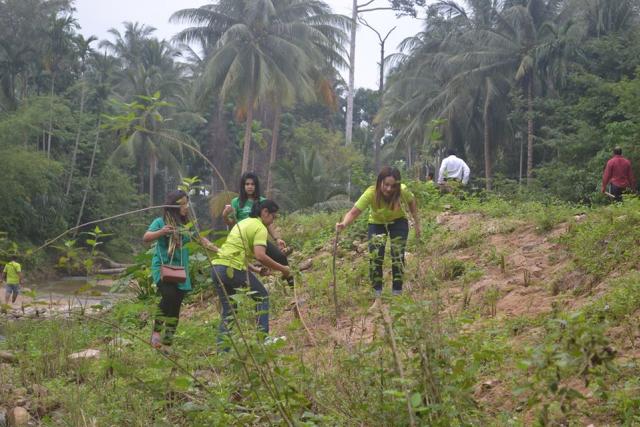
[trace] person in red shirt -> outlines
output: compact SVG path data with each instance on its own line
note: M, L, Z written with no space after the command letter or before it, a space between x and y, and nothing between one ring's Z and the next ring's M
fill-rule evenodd
M635 190L636 184L632 169L631 162L622 156L622 150L619 146L613 149L613 156L607 163L603 175L601 192L605 194L607 185L610 185L610 189L609 193L614 196L615 201L622 201L622 193L626 190Z

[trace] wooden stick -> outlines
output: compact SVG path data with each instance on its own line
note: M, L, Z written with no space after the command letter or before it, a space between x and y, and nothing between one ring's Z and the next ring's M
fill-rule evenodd
M379 304L379 308L390 344L392 349L393 357L397 372L400 378L407 403L407 409L410 420L410 427L416 427L416 422L415 415L411 401L411 397L406 385L404 370L397 346L394 333L391 319L383 304Z
M294 296L295 308L297 315L297 316L300 320L310 339L311 343L313 346L317 346L317 343L313 335L307 325L303 317L302 312L298 303L297 288L295 283L299 281L294 281L293 292L294 290Z
M337 294L337 290L336 267L337 249L339 234L339 232L336 228L336 231L333 248L332 272L333 276L333 301L335 309L335 327L337 328L338 324L339 314L339 310Z

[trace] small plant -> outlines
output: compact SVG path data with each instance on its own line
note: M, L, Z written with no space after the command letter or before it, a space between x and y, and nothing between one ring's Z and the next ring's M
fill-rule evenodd
M528 392L528 406L539 408L538 421L541 425L551 425L555 423L565 423L569 416L577 411L578 402L586 399L581 392L569 385L569 380L576 376L582 379L586 387L600 379L613 369L612 361L616 354L605 335L603 325L591 321L582 313L576 313L563 318L551 319L547 325L547 335L544 343L534 348L526 359L522 360L519 365L526 373L527 380L520 392Z
M486 291L483 296L483 300L485 305L488 309L489 315L491 317L495 317L497 313L497 303L500 298L500 292L496 285L492 285L489 290Z
M523 273L523 285L525 288L530 286L532 281L531 278L531 271L526 269L525 269Z
M466 272L467 266L463 261L453 258L444 258L439 263L436 268L436 275L439 280L446 281L454 280L460 277Z

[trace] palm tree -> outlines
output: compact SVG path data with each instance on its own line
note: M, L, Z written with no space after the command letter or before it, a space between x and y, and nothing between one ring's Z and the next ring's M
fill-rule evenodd
M149 181L149 199L152 204L154 200L155 177L157 170L158 162L161 161L175 171L179 170L179 163L173 151L176 147L167 136L167 117L176 113L171 106L180 99L185 87L184 66L174 61L181 54L167 42L150 37L156 29L144 25L126 22L124 35L114 28L108 31L115 36L115 41L102 41L100 46L112 52L120 59L121 67L115 79L114 91L119 94L127 109L140 107L136 118L138 129L134 129L114 153L116 155L123 153L133 156L137 161L140 193L144 191L145 166L148 165Z
M129 22L124 22L125 31L122 33L118 30L114 28L109 29L108 32L115 37L115 41L104 40L100 42L99 47L108 50L123 62L123 67L132 67L138 64L142 55L146 41L148 41L156 29L153 27L142 24Z
M221 0L216 3L195 9L184 9L173 14L171 21L186 22L197 25L180 32L176 37L179 41L188 42L204 38L215 43L215 48L208 59L201 81L201 92L206 98L217 92L221 103L232 97L236 100L239 113L245 120L241 171L247 171L251 147L251 131L255 106L260 102L272 99L274 93L287 104L296 98L308 99L313 96L314 82L309 73L315 65L326 63L328 57L332 59L340 56L340 44L344 36L343 30L348 26L348 19L339 15L333 15L326 3L316 0Z
M53 135L53 104L54 100L56 75L63 67L64 61L73 50L73 30L79 27L75 19L70 15L60 17L56 15L52 15L50 27L48 31L49 41L44 62L46 70L50 77L50 86L51 110L48 129L48 135L46 149L47 153L47 157L50 157L52 137Z
M474 138L469 136L482 129L480 139L484 140L485 173L487 180L487 188L491 187L492 155L491 141L496 139L495 131L508 130L507 111L504 100L508 99L509 90L515 86L520 87L526 95L528 135L528 179L532 179L534 129L533 108L536 89L541 89L543 81L551 87L553 81L566 74L567 59L572 55L572 26L559 12L560 1L546 0L528 0L505 2L490 0L470 0L471 12L467 13L464 8L452 1L442 1L432 7L431 24L423 34L404 43L411 53L397 57L399 64L399 76L389 90L390 94L385 111L403 127L400 136L409 136L419 140L423 138L426 123L435 118L448 119L447 138L453 142L466 136L466 142Z
M40 0L5 0L0 2L0 109L11 110L17 108L20 100L25 98L31 91L30 84L34 83L33 76L41 73L44 65L43 60L51 46L51 26L53 19L71 12L70 2L66 0L50 1L44 2Z
M545 85L553 89L553 82L561 81L567 73L567 63L575 51L576 39L581 36L573 31L573 22L565 21L560 8L563 2L559 0L528 0L520 3L516 2L500 13L495 28L478 30L472 34L482 47L469 53L465 53L454 60L470 63L470 67L489 75L511 76L515 84L521 87L526 99L527 111L527 182L531 183L533 176L534 154L534 102L537 90Z
M66 187L65 195L68 196L70 192L78 150L81 134L87 86L84 76L86 68L86 60L93 51L90 46L91 43L97 39L92 36L86 39L81 35L77 35L75 40L79 58L80 60L80 78L79 85L81 86L80 91L80 107L78 119L78 128L76 134L75 142L72 156L69 174Z
M96 121L94 141L92 151L86 182L76 222L76 228L80 225L83 216L87 198L91 185L95 163L97 155L102 127L102 115L104 103L111 94L112 87L111 81L119 64L117 58L104 54L93 53L89 56L88 65L89 72L88 77L91 87L95 88L92 101L96 104Z

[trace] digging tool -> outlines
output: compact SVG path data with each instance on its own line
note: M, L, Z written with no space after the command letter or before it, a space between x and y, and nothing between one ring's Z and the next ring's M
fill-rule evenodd
M333 249L332 270L333 280L332 284L333 288L333 301L335 309L335 325L337 328L339 316L339 309L337 295L337 289L336 268L337 248L339 236L339 231L336 229L335 237L334 242Z

